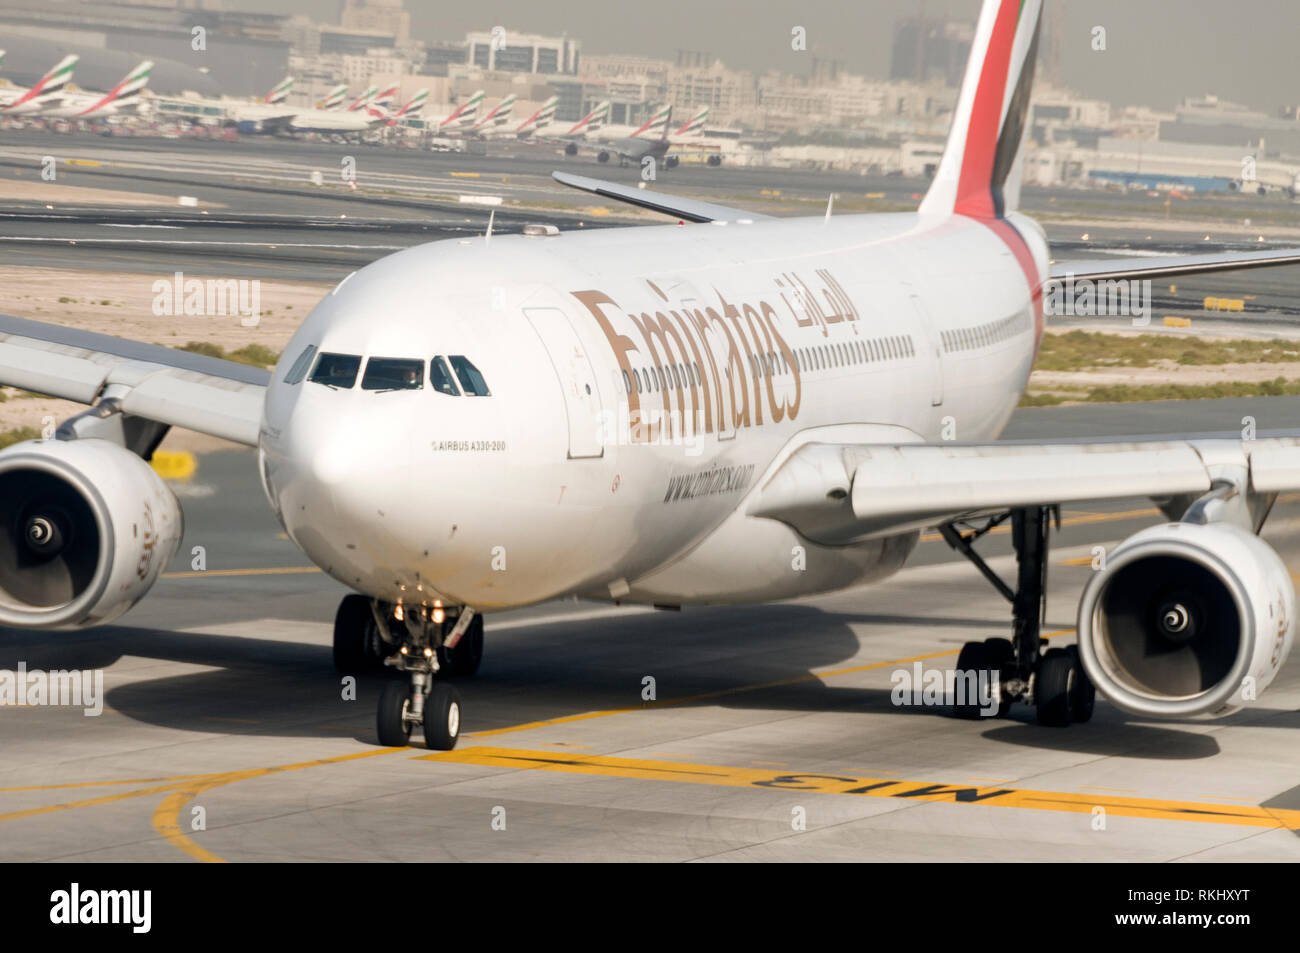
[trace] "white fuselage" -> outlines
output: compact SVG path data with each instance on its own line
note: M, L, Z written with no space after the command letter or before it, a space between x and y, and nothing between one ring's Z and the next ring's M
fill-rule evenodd
M977 220L897 214L605 230L556 236L450 240L408 249L355 272L318 305L291 340L268 393L261 438L263 476L269 498L291 537L314 562L350 587L391 602L506 608L570 594L665 604L722 603L782 598L860 584L897 570L915 543L916 533L844 546L817 546L778 521L745 515L746 502L789 454L809 442L864 443L992 439L999 434L1023 393L1042 328L1038 289L1047 269L1047 244L1033 222L1014 216L1023 243ZM420 390L341 389L310 381L284 383L285 372L309 345L331 354L421 359L426 377ZM483 372L491 396L450 396L431 387L427 364L435 356L465 355Z

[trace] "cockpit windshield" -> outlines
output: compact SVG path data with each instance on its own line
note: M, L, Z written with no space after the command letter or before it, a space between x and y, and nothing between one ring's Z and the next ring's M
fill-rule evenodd
M423 362L419 360L391 358L372 358L368 361L361 385L363 390L402 390L421 389L423 385Z
M348 390L354 386L362 359L357 355L322 352L310 379L313 382Z
M477 367L465 357L461 355L450 355L448 358L465 394L471 396L490 396L490 392L483 376Z

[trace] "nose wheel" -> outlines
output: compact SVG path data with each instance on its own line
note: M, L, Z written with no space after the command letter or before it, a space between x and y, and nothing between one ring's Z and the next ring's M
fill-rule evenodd
M377 611L371 613L385 644L398 647L384 659L382 665L396 670L395 676L386 682L380 696L376 724L379 743L385 746L406 746L415 727L422 727L426 747L432 750L451 750L457 745L462 723L462 703L458 690L446 680L449 675L474 675L481 661L483 646L483 619L471 608L464 606L452 621L442 608L388 606L376 602Z

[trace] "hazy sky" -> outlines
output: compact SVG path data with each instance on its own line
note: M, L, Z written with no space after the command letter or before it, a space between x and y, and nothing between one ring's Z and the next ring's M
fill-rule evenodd
M460 39L466 31L499 24L525 32L568 33L580 39L586 53L626 52L671 58L678 47L711 52L737 68L808 72L807 55L790 50L790 31L795 24L806 28L810 52L838 59L851 71L878 77L887 76L893 23L925 6L927 13L974 17L980 4L974 0L735 0L406 0L417 39ZM1273 112L1279 105L1300 103L1300 0L1054 0L1062 19L1061 76L1065 84L1085 94L1124 104L1139 103L1169 109L1185 96L1211 93ZM305 14L326 22L338 22L338 0L226 0L227 7ZM1091 50L1092 27L1105 26L1108 50L1099 54Z

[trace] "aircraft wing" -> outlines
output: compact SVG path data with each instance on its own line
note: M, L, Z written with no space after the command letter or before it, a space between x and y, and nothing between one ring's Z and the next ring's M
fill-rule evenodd
M1063 280L1067 278L1099 280L1115 279L1134 280L1283 265L1300 263L1300 247L1249 252L1229 252L1184 256L1150 256L1127 258L1054 261L1050 270L1050 279Z
M561 184L642 208L660 212L694 223L704 223L718 221L758 220L771 217L761 214L619 184L593 178L556 171L552 173L553 179Z
M783 521L813 541L834 545L998 513L1012 508L1137 497L1191 499L1209 491L1223 467L1243 466L1249 473L1249 490L1260 495L1300 488L1300 436L1265 437L1244 442L1239 434L1138 441L1129 438L1045 444L1030 443L861 445L817 443L805 445L788 457L757 490L746 507L749 515Z
M271 377L269 371L232 362L82 330L0 315L0 385L12 386L89 405L115 397L122 413L171 426L178 426L250 446L257 446L264 396Z

